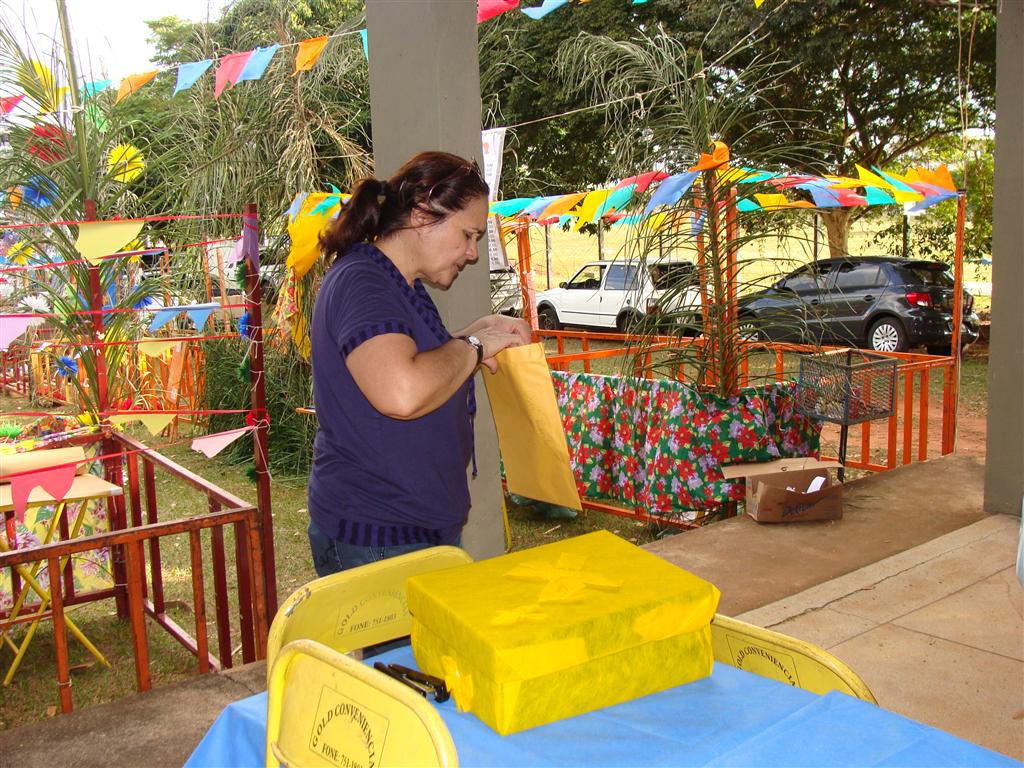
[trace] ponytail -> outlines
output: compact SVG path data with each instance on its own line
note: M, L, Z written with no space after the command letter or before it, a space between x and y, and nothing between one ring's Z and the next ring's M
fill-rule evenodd
M328 262L340 257L352 245L362 242L373 242L407 226L412 209L419 208L437 221L441 221L453 212L461 209L472 200L488 194L488 188L475 162L445 152L422 152L408 161L387 181L369 177L357 183L348 203L343 206L339 216L320 237L320 247Z

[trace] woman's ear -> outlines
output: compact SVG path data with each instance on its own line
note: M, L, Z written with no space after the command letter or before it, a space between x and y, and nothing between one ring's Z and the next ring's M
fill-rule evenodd
M415 206L410 210L409 217L409 224L411 228L418 228L435 222L436 218L420 206Z

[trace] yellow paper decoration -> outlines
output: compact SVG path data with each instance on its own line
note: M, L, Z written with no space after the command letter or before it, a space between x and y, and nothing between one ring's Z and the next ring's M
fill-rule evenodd
M108 155L107 162L108 174L117 181L124 183L128 183L140 175L145 167L144 157L138 148L129 144L119 144L112 149Z
M287 228L292 245L285 266L294 273L297 278L302 278L312 267L320 257L319 240L320 235L332 221L335 213L346 197L323 192L309 194L303 202L297 215L289 221ZM338 198L337 202L322 212L312 213L320 204L326 201L330 197Z
M146 338L141 340L137 345L140 352L149 357L159 357L171 349L177 346L180 342Z
M612 192L614 188L607 188L593 191L588 193L579 207L576 214L577 220L575 228L579 232L585 224L592 221L596 216L597 210L607 199Z
M136 238L141 230L144 222L140 220L127 220L123 221L108 221L86 222L79 225L79 231L75 246L84 259L93 265L97 265L104 257L117 253L123 246Z
M172 423L176 415L172 413L167 414L161 413L144 413L117 414L109 416L109 421L116 426L122 427L126 424L136 421L140 422L145 426L152 436L156 436L168 426Z

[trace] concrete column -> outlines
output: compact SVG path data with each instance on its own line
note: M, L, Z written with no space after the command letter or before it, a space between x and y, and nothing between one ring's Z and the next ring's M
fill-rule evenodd
M996 127L991 332L988 374L988 406L984 505L987 512L1020 514L1024 488L1024 261L1020 247L1024 240L1024 137L1024 37L1024 3L1005 0L998 5Z
M366 0L372 136L376 176L386 178L417 151L443 150L482 162L479 73L475 0ZM478 477L469 481L473 504L462 545L477 559L504 552L504 534L497 440L483 382L478 373L476 391L478 410L475 425ZM489 275L486 242L482 244L479 263L465 270L448 291L431 291L447 327L453 331L490 312Z

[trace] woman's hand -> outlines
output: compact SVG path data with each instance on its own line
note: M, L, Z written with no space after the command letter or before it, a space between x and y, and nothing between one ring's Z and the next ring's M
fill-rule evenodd
M502 350L508 347L518 346L522 345L521 337L515 333L507 332L498 328L492 327L477 330L474 334L483 344L483 355L481 364L487 367L492 374L497 372L498 366L495 356Z
M496 314L492 314L479 318L468 326L454 334L456 336L475 335L482 338L480 334L487 330L493 330L515 335L519 342L505 346L515 346L532 343L532 330L527 322L519 318Z

